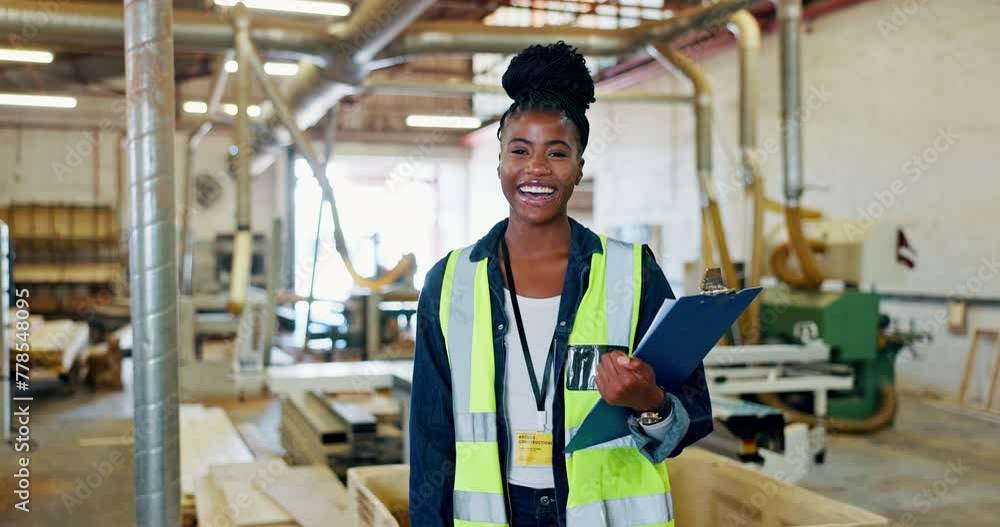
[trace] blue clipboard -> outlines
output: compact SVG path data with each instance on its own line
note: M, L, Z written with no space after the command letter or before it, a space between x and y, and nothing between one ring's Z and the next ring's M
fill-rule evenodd
M736 292L694 295L666 301L634 354L649 364L656 374L657 383L673 393L678 393L691 374L763 288L755 287ZM587 416L579 429L565 449L565 454L629 435L627 420L632 413L630 408L613 406L600 399Z

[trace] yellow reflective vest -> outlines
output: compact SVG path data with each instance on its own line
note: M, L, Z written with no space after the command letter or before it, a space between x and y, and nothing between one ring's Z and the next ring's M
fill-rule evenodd
M450 252L444 275L439 316L451 368L455 435L454 522L455 527L487 527L508 525L497 433L494 348L492 334L491 301L487 274L488 258L475 262L470 259L472 247ZM641 454L630 434L565 456L569 492L566 513L568 527L606 527L673 526L673 507L666 464L653 464ZM579 306L568 340L571 352L574 346L610 346L631 352L638 318L641 287L641 246L600 237L604 252L592 254L589 284ZM601 395L598 391L567 389L564 377L559 383L564 395L566 440L567 444Z

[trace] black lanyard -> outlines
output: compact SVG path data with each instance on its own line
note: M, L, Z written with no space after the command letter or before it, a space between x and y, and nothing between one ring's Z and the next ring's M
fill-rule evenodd
M523 353L527 368L531 385L535 396L538 422L538 432L544 431L547 419L545 409L545 397L552 367L555 339L550 343L543 374L542 384L539 386L530 353L519 307L510 260L509 250L505 240L502 236L501 241L508 287L510 292L513 309L518 330Z

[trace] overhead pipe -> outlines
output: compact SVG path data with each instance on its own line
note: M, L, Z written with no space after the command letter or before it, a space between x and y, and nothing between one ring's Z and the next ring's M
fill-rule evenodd
M802 0L780 0L779 7L781 53L781 102L782 140L784 155L784 191L786 202L786 219L790 246L797 258L801 271L801 276L786 276L789 285L800 288L818 289L825 277L812 248L816 245L806 239L802 227L801 200L804 188L803 179L801 77L801 34ZM821 246L817 252L823 252Z
M0 33L18 35L33 45L57 45L95 47L119 47L125 34L126 21L121 7L113 4L72 2L41 2L26 0L7 0L0 5ZM318 28L315 23L270 19L257 25L251 34L254 41L266 48L280 51L283 56L325 61L329 53L330 35L325 28ZM178 51L222 53L231 48L234 36L233 27L217 14L198 10L178 10L173 11L173 30L175 46Z
M529 27L488 26L478 22L448 21L418 22L412 25L380 54L375 59L382 60L418 55L448 53L515 53L540 41L563 40L579 49L582 54L596 56L619 56L639 51L648 45L669 42L693 28L724 23L732 13L746 8L757 0L719 1L709 6L692 8L679 13L667 20L647 22L631 28L607 30L563 26Z
M712 138L713 98L711 86L703 69L678 50L667 44L647 46L647 52L668 70L677 72L681 76L691 81L695 96L696 162L697 178L701 195L703 222L703 255L709 257L703 263L710 267L712 262L710 249L706 250L705 246L712 247L708 244L707 227L710 227L726 282L729 287L737 287L739 283L737 274L729 252L722 218L712 181L713 162L712 155Z
M211 131L215 123L213 118L218 112L228 79L229 74L225 67L226 63L234 57L231 50L216 61L210 93L207 104L206 118L187 136L184 179L182 186L183 195L181 217L180 252L180 287L182 294L190 295L193 291L193 245L194 239L191 226L193 198L194 194L193 184L195 176L197 150L200 143Z
M400 7L398 0L369 0L360 5L358 12L343 24L331 30L336 40L330 46L339 54L331 68L325 71L317 67L302 70L282 88L282 97L294 110L296 122L303 129L314 126L338 100L356 91L368 73L378 66L394 64L417 55L449 53L515 53L542 40L565 40L587 55L621 55L641 50L647 43L671 41L692 28L725 21L730 14L751 4L756 0L732 0L686 11L669 20L645 23L633 28L604 30L569 27L513 27L489 26L479 22L411 22L434 2L427 0L413 0ZM286 144L292 139L281 126L273 112L266 115L269 128L276 131L270 138L273 143ZM381 30L369 33L367 28L386 13L391 13L393 23L386 24L374 23Z
M315 178L322 190L324 199L329 203L334 227L335 247L340 255L347 270L356 284L369 289L373 292L378 292L401 277L414 264L412 255L406 255L397 263L395 267L379 277L369 278L362 276L355 268L349 256L335 197L328 178L324 175L324 164L317 155L310 142L303 131L297 127L294 117L286 102L282 100L276 86L267 74L261 61L246 33L237 36L245 40L244 44L249 51L247 58L259 83L270 100L277 116L289 131L298 151L308 162Z
M406 95L428 95L426 96L489 94L502 95L507 94L501 86L463 82L432 82L412 81L381 80L365 82L362 86L362 90L383 94ZM596 97L602 101L654 103L682 103L689 104L694 102L694 96L682 94L664 94L627 90L629 91L598 91Z
M330 28L330 49L334 56L329 68L324 69L314 64L300 64L300 70L295 76L285 82L279 95L294 110L295 124L302 129L307 129L315 125L342 98L353 93L367 75L366 64L435 2L432 0L411 0L403 3L398 0L368 0L361 3L350 18ZM273 134L267 142L287 144L293 140L289 131L284 128L273 108L264 110L261 120ZM261 46L267 46L253 35L253 43Z
M131 310L134 338L134 395L136 498L136 524L146 527L175 527L181 523L180 500L178 401L178 298L175 244L174 159L175 110L172 0L125 0L125 26L124 30L127 104L128 168L131 197L129 246L131 281Z
M747 191L751 199L753 217L749 269L745 269L746 287L757 287L760 283L764 265L764 242L765 192L760 165L757 160L759 87L758 79L761 36L760 27L756 18L748 10L741 10L731 15L727 28L736 36L739 50L740 83L739 118L739 137L741 149L741 166ZM744 344L754 344L760 341L760 300L755 300L741 317L739 324Z
M242 2L230 11L234 28L236 58L239 68L235 75L237 107L234 130L236 151L233 166L236 183L236 201L235 234L232 252L228 309L231 313L240 314L248 301L253 243L251 224L251 188L250 173L252 140L250 119L247 110L249 106L253 79L253 73L248 65L250 50L249 46L250 18L249 10Z

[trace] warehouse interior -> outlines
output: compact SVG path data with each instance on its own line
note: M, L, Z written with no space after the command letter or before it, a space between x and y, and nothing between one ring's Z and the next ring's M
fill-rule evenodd
M705 270L717 268L726 288L764 287L759 297L704 358L715 432L669 461L677 526L992 526L1000 507L1000 245L995 143L1000 134L1000 105L994 104L1000 66L1000 3L990 0L286 0L4 0L0 5L0 243L4 445L0 445L0 526L408 526L409 422L418 299L429 269L451 251L475 243L510 212L498 179L498 120L511 103L500 83L512 56L530 45L564 41L583 52L597 89L582 179L568 204L568 216L611 238L648 245L678 298L703 292Z

